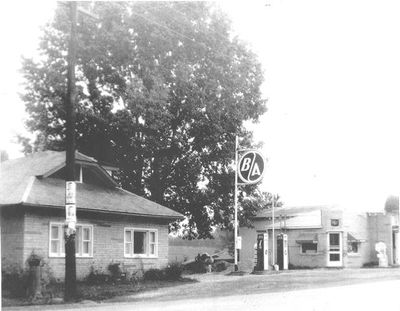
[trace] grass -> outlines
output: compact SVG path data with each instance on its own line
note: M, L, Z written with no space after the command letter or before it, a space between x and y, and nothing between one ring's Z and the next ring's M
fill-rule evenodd
M90 285L84 282L78 282L77 287L78 296L77 301L90 300L98 302L119 296L125 296L132 295L136 293L154 290L161 288L172 287L196 282L198 281L188 278L182 278L175 281L153 281L143 280L136 284L128 283L106 283L99 285ZM39 299L35 301L31 301L25 298L11 298L5 291L3 294L2 304L4 307L11 306L17 306L40 305L47 304L62 303L63 294L64 288L62 283L49 285L47 292L42 299Z

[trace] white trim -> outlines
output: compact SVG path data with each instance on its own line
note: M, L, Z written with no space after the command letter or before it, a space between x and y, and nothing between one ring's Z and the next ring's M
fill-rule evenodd
M28 182L28 184L23 194L21 202L22 203L26 202L27 199L30 193L34 182L36 177L35 176L31 176Z
M343 232L339 231L327 231L327 267L342 267L343 265ZM330 234L338 234L339 236L339 243L338 250L330 250ZM330 254L339 254L341 260L337 261L330 261Z
M50 222L49 225L49 250L48 255L49 253L49 258L64 258L65 256L65 249L63 253L62 250L63 247L61 246L65 244L64 237L64 223L58 222ZM90 228L90 235L91 241L90 250L90 254L78 254L79 248L76 250L76 257L79 258L93 258L94 233L94 226L90 224L81 223L83 224L78 223L75 227L86 228ZM58 232L59 236L58 240L60 244L58 248L58 253L52 253L51 248L51 230L52 226L57 226L58 228ZM81 243L82 239L78 242ZM82 244L82 250L83 248L83 242ZM83 236L81 233L81 237Z
M158 229L148 228L128 227L124 227L123 234L124 238L124 242L123 249L124 258L158 258L158 243L159 245L158 236ZM134 232L136 231L140 232L144 232L146 233L145 238L145 254L134 254ZM132 253L127 255L126 250L126 233L127 231L131 232L132 246ZM155 234L155 254L149 254L150 250L150 232L154 232Z
M83 169L82 165L79 165L79 183L83 183Z

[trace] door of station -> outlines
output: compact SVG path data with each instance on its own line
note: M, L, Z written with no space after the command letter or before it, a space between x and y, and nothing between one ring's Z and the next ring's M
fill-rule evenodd
M268 233L262 233L257 235L257 259L256 270L260 271L267 270L268 270Z
M279 269L282 270L287 270L288 268L288 239L287 234L279 234L277 237L277 264L279 265Z

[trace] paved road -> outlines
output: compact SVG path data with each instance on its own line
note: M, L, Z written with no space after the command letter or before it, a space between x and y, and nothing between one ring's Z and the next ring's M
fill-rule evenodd
M63 306L54 306L55 309L62 310L77 310L100 311L113 310L124 311L133 310L148 311L152 310L173 311L205 311L209 310L218 311L222 310L237 311L252 310L256 311L260 310L289 311L315 311L372 310L376 311L385 310L400 310L400 280L390 280L359 284L340 286L280 292L249 294L238 294L231 296L214 297L212 298L206 297L195 299L188 299L160 301L149 300L124 303L116 303L94 304ZM32 309L40 310L40 308L36 307ZM8 308L5 310L11 310L14 308ZM45 307L46 311L51 308Z
M166 287L113 298L104 303L89 302L70 305L31 306L30 309L43 311L50 310L82 309L89 310L156 310L186 310L190 311L201 310L254 310L353 310L381 310L380 305L389 304L390 310L400 311L395 304L396 290L394 294L391 285L400 289L400 269L396 268L382 269L330 269L308 270L292 270L280 272L269 272L265 275L252 275L236 276L228 275L224 272L219 274L203 274L191 276L200 281L196 283L183 283L178 286ZM25 310L26 308L8 309L10 310Z

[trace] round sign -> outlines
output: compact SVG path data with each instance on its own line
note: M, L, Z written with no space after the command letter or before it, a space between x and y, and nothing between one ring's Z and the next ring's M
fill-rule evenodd
M262 179L265 165L263 156L257 151L247 151L241 158L238 165L238 174L240 179L239 182L247 184L253 184L258 182Z

